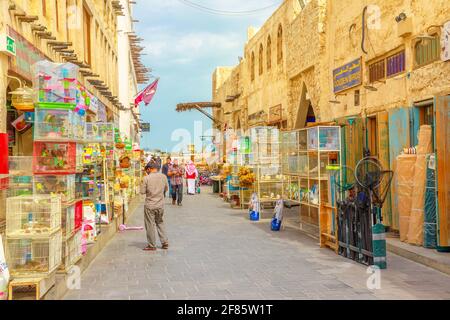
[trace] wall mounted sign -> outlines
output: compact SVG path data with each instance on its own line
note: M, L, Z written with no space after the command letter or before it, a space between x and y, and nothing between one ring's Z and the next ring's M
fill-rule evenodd
M345 90L362 84L362 61L361 57L357 59L338 68L333 71L333 80L334 94Z
M35 63L42 60L51 60L44 55L41 51L12 28L8 26L8 36L15 40L16 54L15 56L9 57L9 70L14 72L24 78L30 80L32 79L31 66Z
M150 132L150 123L141 123L142 132Z
M442 50L442 52L441 57L442 61L449 61L450 59L450 20L443 25L441 44Z
M16 44L15 39L5 34L1 34L0 37L0 52L5 54L9 56L16 56Z

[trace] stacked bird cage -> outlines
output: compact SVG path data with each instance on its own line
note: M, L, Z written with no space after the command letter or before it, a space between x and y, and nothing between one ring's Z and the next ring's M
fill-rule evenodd
M10 197L25 196L29 196L33 194L33 186L32 182L33 180L32 165L33 157L29 156L10 156L8 160L9 160L9 185L7 191L7 196Z
M9 269L13 277L47 276L57 269L61 262L61 199L57 196L45 195L47 196L24 196L7 198L6 252Z
M35 101L36 112L34 130L33 168L34 180L33 191L36 196L55 195L60 196L59 222L61 231L60 240L60 247L66 247L69 241L73 241L75 233L81 228L82 220L82 206L76 184L76 174L83 171L83 163L82 159L86 130L86 119L85 115L90 103L90 95L76 80L78 67L69 63L61 64L42 61L33 65L33 86L36 92ZM81 239L78 244L81 249Z

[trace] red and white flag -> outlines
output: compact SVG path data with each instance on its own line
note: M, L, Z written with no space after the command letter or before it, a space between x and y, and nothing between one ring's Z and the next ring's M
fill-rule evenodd
M138 104L142 102L144 102L146 106L151 102L156 92L158 84L159 79L157 79L151 84L138 94L138 95L135 99L135 106L137 107Z

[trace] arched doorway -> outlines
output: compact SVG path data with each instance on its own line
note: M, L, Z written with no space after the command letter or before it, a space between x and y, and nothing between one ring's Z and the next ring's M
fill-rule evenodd
M297 111L297 117L295 118L294 129L300 129L306 127L308 122L316 122L316 116L308 92L307 88L305 83L303 83L301 88L300 99L299 105Z

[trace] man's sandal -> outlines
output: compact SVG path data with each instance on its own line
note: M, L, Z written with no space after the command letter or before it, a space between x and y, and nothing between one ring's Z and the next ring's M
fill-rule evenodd
M167 243L166 243L162 245L162 249L167 250L169 248L169 244Z

